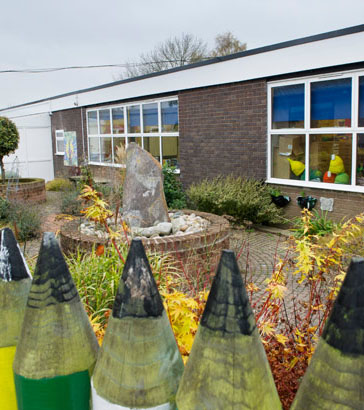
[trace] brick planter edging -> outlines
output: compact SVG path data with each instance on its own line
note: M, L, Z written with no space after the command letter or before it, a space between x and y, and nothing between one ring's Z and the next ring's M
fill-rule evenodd
M25 178L23 179L19 179L17 186L10 186L8 190L8 184L0 184L0 196L4 197L8 194L8 199L12 201L16 201L32 203L38 203L45 202L46 200L45 180L40 178Z
M189 214L193 213L210 221L210 225L204 230L200 232L177 236L172 235L163 237L142 239L143 245L147 251L164 254L168 254L175 263L177 268L183 268L187 272L191 273L196 271L196 269L200 269L213 271L215 269L220 257L221 250L229 248L229 222L223 217L208 213L190 210L183 210L184 213ZM107 240L92 236L81 234L78 229L79 225L79 220L74 220L63 225L60 231L60 241L63 252L67 254L75 252L79 250L84 251L91 251L93 246L101 244L106 244Z

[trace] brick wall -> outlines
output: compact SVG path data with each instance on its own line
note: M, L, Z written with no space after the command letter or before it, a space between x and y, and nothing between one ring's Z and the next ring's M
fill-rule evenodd
M236 174L260 179L266 177L267 113L266 109L267 93L265 80L225 85L180 92L179 97L180 160L181 168L181 179L185 187L201 179L234 172Z
M52 144L55 176L57 177L74 175L76 171L73 167L64 166L64 155L56 155L55 132L57 130L72 131L76 131L77 139L78 163L80 166L84 158L83 147L85 147L85 155L87 159L87 141L85 137L85 143L83 146L82 137L81 108L53 112L51 120L52 134ZM83 109L84 133L86 135L85 112Z
M282 193L291 197L291 201L289 205L284 208L286 217L290 219L300 215L301 209L297 204L296 198L304 193L305 197L309 195L317 198L317 202L315 208L321 214L320 205L320 197L330 198L334 198L334 204L333 211L327 214L328 218L338 222L343 219L347 219L359 214L359 213L364 212L364 194L360 193L344 192L312 188L287 186L272 184L272 187L279 188Z

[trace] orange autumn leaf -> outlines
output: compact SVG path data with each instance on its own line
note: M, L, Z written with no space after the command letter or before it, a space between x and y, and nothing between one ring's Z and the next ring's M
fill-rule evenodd
M97 256L101 256L103 255L105 250L104 245L98 245L95 251L95 253Z

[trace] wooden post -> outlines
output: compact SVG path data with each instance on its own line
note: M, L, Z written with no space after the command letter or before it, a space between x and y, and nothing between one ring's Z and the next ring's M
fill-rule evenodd
M17 399L19 410L89 410L90 402L90 373L94 366L98 349L98 344L94 333L56 239L53 233L44 233L32 284L29 294L20 338L17 348L13 365Z
M222 254L218 268L194 342L189 359L178 390L176 402L179 410L210 409L218 410L233 409L248 409L271 410L280 409L281 405L264 349L257 330L254 317L236 260L234 252L225 250Z
M310 364L305 374L291 409L364 409L364 258L353 258L331 313Z
M141 240L133 240L130 249L119 285L118 291L93 376L92 381L93 410L106 410L138 408L158 409L163 410L174 409L175 396L183 369L183 363L169 322L146 256Z
M31 275L15 238L12 232L8 227L0 231L0 410L17 410L13 373L12 366L16 347L19 337L29 290L31 285Z

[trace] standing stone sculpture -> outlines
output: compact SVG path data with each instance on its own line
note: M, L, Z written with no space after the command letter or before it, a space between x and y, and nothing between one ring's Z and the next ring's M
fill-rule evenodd
M162 222L170 222L168 214L168 210L163 189L163 177L161 165L153 156L134 143L130 143L126 151L126 173L123 191L123 219L131 228L136 227L142 228L149 227Z

